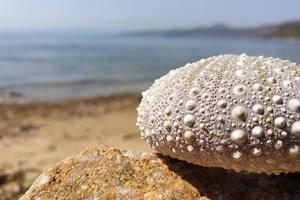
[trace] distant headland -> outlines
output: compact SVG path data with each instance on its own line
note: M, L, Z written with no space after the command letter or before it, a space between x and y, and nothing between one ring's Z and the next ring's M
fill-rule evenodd
M151 36L162 36L173 37L171 36L178 37L194 37L209 36L232 37L243 37L266 38L291 39L300 40L300 20L296 21L287 22L279 24L273 24L254 27L238 28L222 24L217 24L212 26L191 28L192 29L175 29L165 30L147 31L143 31L120 33L123 35L128 35Z

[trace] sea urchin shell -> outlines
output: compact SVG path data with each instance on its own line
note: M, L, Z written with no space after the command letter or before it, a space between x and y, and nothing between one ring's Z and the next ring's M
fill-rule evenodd
M300 171L300 79L300 67L289 61L276 58L252 57L243 54L239 55L223 55L207 58L171 71L153 84L151 88L143 93L143 97L139 107L137 124L142 132L142 137L157 151L166 155L199 165L213 167L221 167L227 169L233 169L237 171L263 172L267 173L296 172Z

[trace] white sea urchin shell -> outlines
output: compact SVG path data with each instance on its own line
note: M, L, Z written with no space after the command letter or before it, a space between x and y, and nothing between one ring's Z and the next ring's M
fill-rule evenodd
M158 152L199 165L213 167L221 167L227 169L233 169L237 171L263 172L267 173L300 172L300 77L300 67L289 61L276 58L250 57L244 54L239 56L235 55L222 55L204 59L169 72L169 73L156 81L150 89L143 93L143 97L139 107L137 124L142 132L142 137Z

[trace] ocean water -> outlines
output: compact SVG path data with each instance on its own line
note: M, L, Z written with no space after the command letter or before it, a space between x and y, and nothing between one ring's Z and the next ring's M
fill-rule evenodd
M238 54L245 53L249 55L260 55L278 57L300 63L300 42L292 41L239 38L191 38L128 36L92 34L50 33L15 33L5 34L1 33L0 38L0 98L16 98L45 100L56 100L69 98L111 94L123 92L139 92L150 86L155 79L165 74L170 70L191 62L204 58L220 54Z

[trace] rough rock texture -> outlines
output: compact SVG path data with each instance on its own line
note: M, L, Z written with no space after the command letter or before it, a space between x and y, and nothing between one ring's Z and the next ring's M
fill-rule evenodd
M282 172L300 172L300 70L300 66L287 60L269 57L252 57L244 55L220 55L201 60L171 71L153 84L150 89L144 92L142 101L138 109L138 125L142 132L142 136L151 146L155 150L161 153L202 166L219 167L239 171L262 172L278 174Z
M226 200L237 199L300 199L300 174L286 174L277 176L273 175L238 173L221 169L207 168L154 154L146 153L138 153L130 151L126 151L122 152L116 149L100 146L101 147L90 148L86 150L78 156L69 158L56 165L56 166L40 176L35 182L31 188L20 200L73 199L86 199L90 200L103 199L210 199Z

